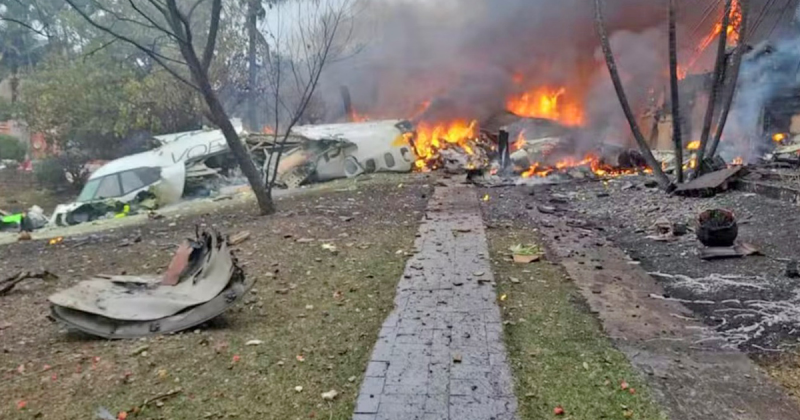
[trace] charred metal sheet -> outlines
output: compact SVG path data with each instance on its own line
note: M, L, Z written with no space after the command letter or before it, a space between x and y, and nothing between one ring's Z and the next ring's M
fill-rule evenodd
M710 196L722 191L729 189L731 183L736 180L744 168L736 166L703 175L688 183L682 184L675 190L675 194L685 196Z
M96 277L50 297L52 314L54 318L69 326L93 335L109 338L131 338L178 331L195 326L221 314L239 300L252 285L245 278L221 235L204 233L191 243L191 253L175 286L164 285L159 278L127 276Z

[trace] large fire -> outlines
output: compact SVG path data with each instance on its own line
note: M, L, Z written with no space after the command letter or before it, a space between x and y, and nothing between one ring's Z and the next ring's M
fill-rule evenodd
M417 124L416 135L411 138L417 157L416 166L419 170L430 169L434 169L433 164L438 157L440 150L450 147L459 146L463 151L469 155L475 154L468 142L478 137L478 132L477 121L458 120L442 123L433 123L425 121Z
M565 88L560 88L540 87L513 97L508 98L506 106L509 111L519 116L533 118L544 118L554 120L568 126L579 126L584 124L584 114L582 108L579 103L570 100L565 96L567 92Z
M526 171L522 173L522 178L541 177L547 177L555 172L562 171L566 169L583 167L587 168L598 177L605 178L616 177L626 175L634 175L641 172L648 173L652 173L652 170L648 168L635 169L631 168L617 168L603 163L600 158L592 154L587 154L581 161L574 158L568 158L560 160L553 165L547 165L540 163L535 163Z
M722 33L722 24L717 22L711 32L704 37L698 45L686 66L679 67L678 75L680 79L685 78L689 70L691 70L707 49ZM740 30L743 16L741 6L739 0L733 0L730 15L730 21L727 30L727 43L729 47L737 44L740 38Z

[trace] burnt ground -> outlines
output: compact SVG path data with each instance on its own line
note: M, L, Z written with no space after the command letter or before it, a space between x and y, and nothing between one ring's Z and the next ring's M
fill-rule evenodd
M622 179L609 182L547 186L485 189L485 218L490 227L510 234L521 228L519 220L526 220L548 248L548 256L562 265L573 283L577 286L589 310L599 318L605 332L647 381L657 399L673 419L697 419L720 418L750 419L799 418L796 404L757 367L737 346L754 354L773 353L759 344L779 344L792 336L772 333L766 326L783 315L770 314L763 309L755 316L756 308L794 308L791 302L781 300L787 295L783 286L775 286L766 278L742 277L764 269L747 267L748 271L738 270L743 261L727 261L699 267L709 273L725 268L722 273L741 277L673 278L650 276L646 271L701 276L704 271L687 271L702 264L696 253L695 239L684 238L685 243L651 243L652 239L639 239L651 234L647 228L659 217L689 215L704 204L698 200L670 199L670 205L661 204L663 193L639 190L622 197L643 180ZM717 316L735 317L730 313L747 313L750 320L745 329L721 328ZM768 369L780 383L796 391L797 383L774 374L776 369ZM743 237L759 244L771 242L743 231ZM760 291L759 299L766 297L774 300L754 300L752 290ZM637 251L638 262L622 251ZM705 204L722 205L706 199ZM715 300L735 296L736 300ZM674 260L681 260L680 264L668 265ZM661 214L653 216L656 206ZM764 341L764 335L775 341Z
M429 196L432 179L417 175L350 181L338 188L279 199L277 215L258 218L254 203L215 210L206 214L156 220L141 226L114 229L84 237L71 237L54 246L45 241L22 242L1 246L0 272L5 278L21 270L46 269L60 277L52 281L26 280L0 300L0 419L88 419L101 407L112 413L138 411L136 418L156 419L241 418L349 418L369 354L384 318L392 308L395 287L401 274ZM49 320L48 295L95 274L150 274L163 272L179 242L193 236L197 226L216 229L230 235L247 230L251 238L233 248L247 276L257 278L253 292L238 306L193 332L135 340L104 341L69 331ZM333 389L340 393L334 402L325 402L319 395ZM259 346L245 346L248 340L262 340ZM157 396L164 397L158 403L142 404ZM321 247L333 243L338 252Z
M795 346L800 335L800 300L797 296L800 289L800 281L786 277L787 262L800 257L800 249L795 245L800 232L797 222L800 215L796 206L757 195L733 191L705 199L668 196L657 190L644 187L642 180L621 178L604 183L588 183L548 188L537 196L537 202L568 208L563 215L588 223L588 227L601 232L649 272L664 274L654 276L665 289L667 298L679 299L708 325L716 329L733 344L748 352L760 353ZM704 261L699 256L700 244L693 231L696 217L704 210L714 208L730 209L735 213L739 222L739 240L753 245L765 255L735 259ZM653 225L661 218L686 225L690 230L686 235L664 242L647 237L656 234Z

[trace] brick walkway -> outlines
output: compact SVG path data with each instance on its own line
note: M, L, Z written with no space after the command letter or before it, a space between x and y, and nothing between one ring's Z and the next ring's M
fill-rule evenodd
M502 337L502 325L492 276L483 224L475 191L466 187L437 188L432 198L416 244L418 252L409 262L398 286L394 310L384 323L370 361L356 406L354 420L510 420L516 418L516 401Z

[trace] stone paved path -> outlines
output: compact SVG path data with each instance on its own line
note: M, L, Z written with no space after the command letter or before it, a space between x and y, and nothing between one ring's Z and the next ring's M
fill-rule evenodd
M394 310L384 323L367 369L357 402L353 420L516 420L516 400L512 388L512 381L502 337L502 325L491 271L485 234L476 192L468 187L438 187L432 197L416 245L418 252L409 262L398 286Z

